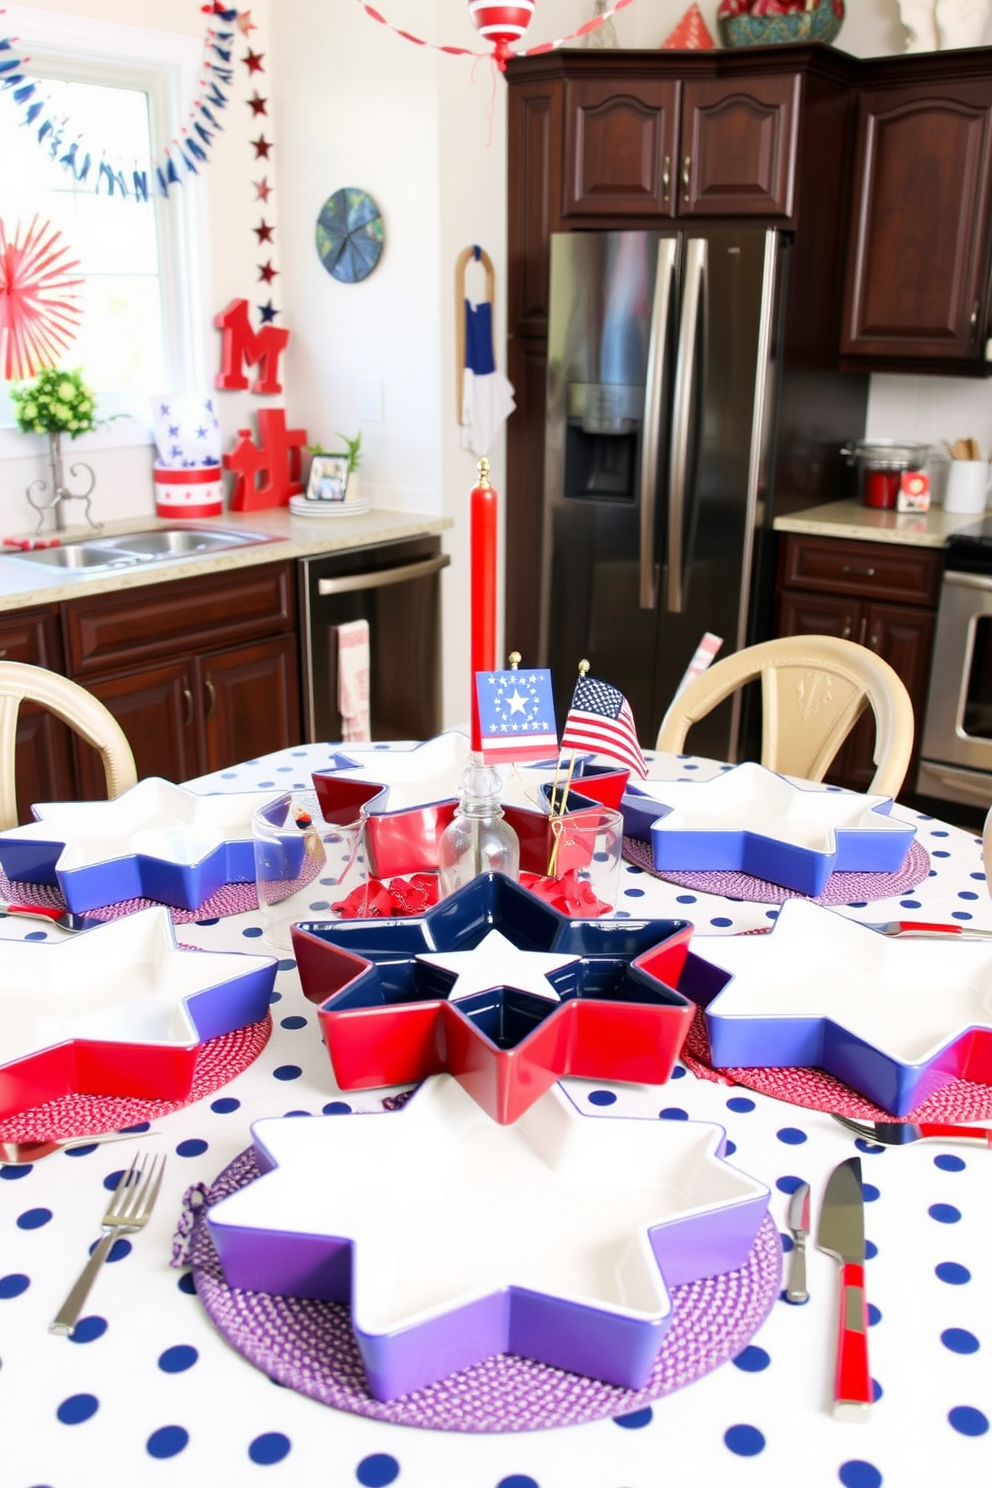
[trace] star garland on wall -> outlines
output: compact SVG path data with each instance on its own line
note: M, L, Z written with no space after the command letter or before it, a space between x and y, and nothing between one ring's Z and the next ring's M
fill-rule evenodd
M208 151L223 126L218 115L227 107L234 80L233 51L236 40L235 24L244 31L238 11L215 2L202 8L210 18L204 38L203 55L195 96L188 108L182 128L159 155L144 164L121 165L109 146L86 140L27 70L30 59L15 50L18 37L0 35L0 93L8 93L25 126L33 132L40 147L81 185L90 185L95 193L146 202L152 192L167 198L171 189L196 174L208 163Z
M264 287L258 293L269 296L266 301L255 306L260 326L272 324L280 313L272 299L273 285L280 272L275 264L275 225L267 219L273 210L269 203L274 191L269 175L273 142L267 133L272 128L268 111L269 97L261 91L265 86L265 54L254 50L250 40L251 31L257 30L249 10L239 13L238 27L248 39L247 48L241 60L246 69L253 93L245 101L251 112L253 124L257 121L259 132L257 137L250 140L254 155L254 163L260 173L260 179L251 180L256 202L260 203L260 219L253 229L262 261L257 264L258 277L256 282Z

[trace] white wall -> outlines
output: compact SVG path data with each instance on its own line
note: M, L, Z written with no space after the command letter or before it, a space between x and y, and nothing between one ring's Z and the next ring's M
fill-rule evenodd
M496 265L498 361L504 367L506 256L505 87L489 64L413 45L370 19L354 0L256 0L251 45L267 57L260 91L269 95L274 158L267 172L279 188L266 216L277 223L275 299L291 332L284 400L290 421L327 445L337 431L362 431L366 452L362 482L378 505L447 512L457 523L447 543L454 562L445 577L445 718L451 724L468 715L467 494L475 480L475 459L461 449L456 414L454 266L461 248L475 242L485 247ZM235 297L256 295L252 151L248 80L240 64L237 91L202 186L211 225L208 297L211 316ZM992 446L992 387L967 380L877 377L872 382L868 432L871 437L952 439L970 433ZM315 253L314 224L323 200L342 185L369 190L382 209L386 238L381 264L362 285L342 285L326 274ZM199 0L33 0L36 8L200 36L204 25ZM150 448L101 450L99 434L90 449L98 477L96 507L103 517L151 512ZM429 41L486 50L471 24L466 0L377 0L386 19ZM905 36L896 0L852 0L836 45L860 56L903 50ZM620 46L657 47L680 18L689 0L638 0L613 19ZM43 469L40 440L36 454L4 462L0 479L0 527L4 533L30 525L22 487ZM540 0L524 44L559 38L593 15L594 0ZM228 444L260 400L245 394L223 394L220 405ZM491 450L494 485L505 486L503 438ZM700 0L701 11L715 36L717 0ZM218 337L207 323L208 367L216 367ZM363 416L381 394L382 420Z

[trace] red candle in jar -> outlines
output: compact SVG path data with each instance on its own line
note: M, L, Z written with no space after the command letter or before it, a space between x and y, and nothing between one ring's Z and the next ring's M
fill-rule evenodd
M483 457L478 463L478 483L470 494L471 623L470 644L471 666L471 746L474 751L482 748L475 680L475 672L496 670L497 552L498 496L488 481L489 461Z

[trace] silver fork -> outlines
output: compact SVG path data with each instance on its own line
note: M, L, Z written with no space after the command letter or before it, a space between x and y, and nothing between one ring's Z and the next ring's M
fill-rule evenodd
M165 1163L165 1156L154 1157L146 1169L143 1158L136 1155L130 1166L122 1175L102 1220L103 1237L95 1247L89 1260L49 1328L51 1333L72 1337L77 1320L97 1275L118 1236L139 1231L149 1219L160 1189Z

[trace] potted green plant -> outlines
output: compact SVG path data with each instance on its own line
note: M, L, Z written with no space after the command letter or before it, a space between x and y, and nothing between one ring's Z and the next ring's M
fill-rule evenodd
M61 435L66 434L73 440L94 430L98 423L94 390L84 381L81 369L64 370L44 367L33 379L11 388L10 396L17 425L25 433L48 434L51 474L51 500L41 506L31 498L32 487L42 482L32 482L28 489L28 501L40 511L54 507L58 527L64 526L63 500L78 497L87 501L86 513L88 518L88 498L95 482L92 470L84 464L73 465L72 474L82 470L89 474L90 484L87 492L73 493L65 490L61 448Z

